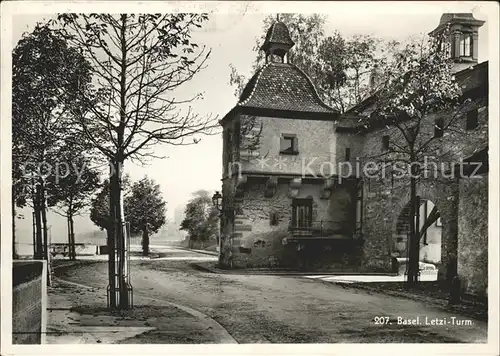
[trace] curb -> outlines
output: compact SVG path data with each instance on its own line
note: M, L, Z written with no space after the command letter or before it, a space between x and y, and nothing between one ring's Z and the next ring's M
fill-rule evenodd
M196 269L205 272L219 274L247 275L277 275L292 276L315 275L321 276L324 275L332 276L339 275L363 275L386 276L397 276L397 273L362 273L358 272L338 271L325 271L321 272L313 271L305 271L283 270L261 269L227 269L227 270L214 267L206 266L200 263L191 263L190 265Z
M197 253L209 255L216 256L220 255L216 252L207 251L201 250L197 250L181 247L174 247L178 249L187 251Z
M236 344L238 343L230 334L224 327L215 320L207 315L189 307L161 299L149 297L139 293L133 293L141 298L164 303L181 310L199 319L201 323L204 323L207 327L211 329L217 333L220 339L220 343L229 344ZM100 287L93 287L86 285L70 281L56 277L53 277L62 283L64 283L87 289L103 289Z

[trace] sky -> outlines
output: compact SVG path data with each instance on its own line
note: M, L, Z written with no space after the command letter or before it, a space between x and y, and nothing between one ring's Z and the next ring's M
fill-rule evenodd
M216 8L208 6L213 12L205 27L194 34L193 41L211 48L212 52L205 69L179 91L178 97L189 97L203 91L203 99L193 104L193 110L201 115L209 115L221 119L236 103L234 88L229 85L230 64L234 65L240 73L250 76L252 65L256 55L253 51L255 40L263 34L262 21L269 13L282 12L320 12L326 14L325 35L338 31L344 36L351 36L357 34L369 34L386 39L404 40L411 36L429 32L436 27L443 12L473 12L475 18L487 21L479 31L479 61L488 60L488 15L479 4L449 2L445 3L432 2L403 4L398 2L370 4L355 2L325 2L308 6L291 2L276 4L242 2L225 4ZM155 148L155 155L168 158L151 160L147 166L139 166L129 162L125 163L125 171L129 173L133 179L139 179L146 175L155 180L160 186L168 207L167 215L172 218L175 210L184 205L190 198L192 192L202 189L210 191L220 190L222 170L222 139L221 135L203 137L197 145L187 146L176 146L160 145ZM13 17L12 34L13 47L24 33L32 30L38 21L42 21L48 17L26 9L27 14L22 11ZM81 217L75 224L78 239L78 234L95 228L87 217ZM54 226L53 233L65 235L65 221L52 214L49 218ZM31 239L31 219L20 220L19 228L28 231Z

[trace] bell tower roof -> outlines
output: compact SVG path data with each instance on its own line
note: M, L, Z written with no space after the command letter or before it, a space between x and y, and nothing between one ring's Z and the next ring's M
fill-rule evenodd
M434 30L429 33L429 35L434 36L438 34L444 30L448 25L460 25L467 26L473 28L478 28L482 26L486 21L479 20L474 18L472 13L445 13L441 16L439 24Z
M266 55L266 59L270 56L275 55L283 59L290 49L294 46L294 42L291 38L288 28L284 23L278 20L271 25L267 32L265 40L263 44L260 49L264 51Z

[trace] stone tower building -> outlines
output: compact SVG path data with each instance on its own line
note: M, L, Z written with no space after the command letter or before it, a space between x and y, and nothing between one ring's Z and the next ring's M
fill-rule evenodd
M341 184L335 184L335 169L331 163L345 159L346 152L338 152L335 125L338 113L321 101L311 80L301 69L287 61L287 54L294 44L284 23L276 21L269 29L261 49L265 52L266 63L250 80L244 89L237 104L221 121L223 128L223 200L224 210L222 220L222 262L233 267L296 266L310 263L325 264L324 257L331 262L346 257L330 252L349 251L355 249L355 217L356 181L347 180Z

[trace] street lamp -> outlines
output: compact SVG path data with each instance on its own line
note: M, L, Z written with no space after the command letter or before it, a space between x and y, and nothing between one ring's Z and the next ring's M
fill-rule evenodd
M219 212L221 216L222 214L222 209L223 211L222 204L222 195L217 191L216 191L212 198L213 205Z
M218 192L220 191L216 191L214 195L212 197L212 201L213 205L219 212L219 218L222 219L223 213L222 215L223 210L222 205L222 195ZM220 221L219 230L218 246L219 248L219 264L221 260L222 246L222 221Z

